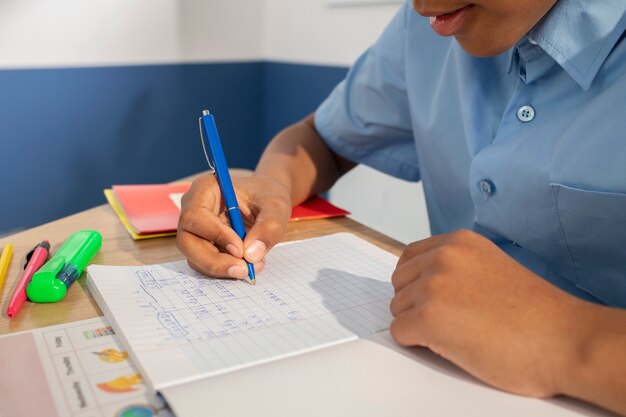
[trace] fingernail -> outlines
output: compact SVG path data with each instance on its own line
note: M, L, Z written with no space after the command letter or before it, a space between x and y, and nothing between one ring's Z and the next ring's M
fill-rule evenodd
M265 253L266 249L266 245L261 241L255 240L247 247L246 252L247 257L250 261L254 262L262 258Z
M243 266L235 265L236 266L231 266L227 271L229 276L233 278L242 279L246 278L248 275L248 271L247 267Z
M255 272L260 272L264 269L265 263L265 257L254 264L255 268Z
M227 252L233 256L236 257L240 257L240 255L236 246L232 244L227 244L226 247Z

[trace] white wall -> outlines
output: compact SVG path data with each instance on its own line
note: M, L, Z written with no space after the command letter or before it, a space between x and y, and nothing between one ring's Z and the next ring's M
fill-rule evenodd
M263 37L265 0L88 0L1 0L0 5L0 68L19 68L126 65L138 64L251 60L261 59Z
M370 45L374 42L382 30L398 9L400 5L367 5L348 7L329 7L324 0L266 0L266 23L263 54L268 60L344 66L349 65Z
M359 166L342 178L338 182L331 190L330 199L333 203L352 211L352 218L402 242L409 243L430 236L430 231L423 192L421 184L412 183L394 178L365 166Z
M179 40L178 48L180 55L179 60L183 62L203 62L219 60L223 61L258 60L263 60L263 35L266 25L265 18L266 0L172 0L178 5L178 12L177 16Z

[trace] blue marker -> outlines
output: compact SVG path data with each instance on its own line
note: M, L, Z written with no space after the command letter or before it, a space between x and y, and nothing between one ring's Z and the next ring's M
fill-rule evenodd
M199 120L202 143L206 158L216 177L222 194L231 226L237 234L243 241L246 235L246 231L234 190L214 118L208 110L204 110ZM252 285L256 283L254 268L253 264L246 261L248 269L248 277Z

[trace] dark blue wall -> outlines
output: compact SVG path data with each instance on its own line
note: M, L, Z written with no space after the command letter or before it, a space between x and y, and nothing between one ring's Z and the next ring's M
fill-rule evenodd
M267 62L264 66L264 122L263 131L266 144L277 133L287 126L301 119L314 111L317 107L327 96L337 83L345 77L348 69L343 67L329 67L306 65Z
M253 63L226 63L34 70L0 70L0 235L30 227L103 203L102 189L114 184L168 182L206 169L198 134L197 117L205 107L215 114L229 165L253 169L265 144L277 131L311 112L345 74L345 68L257 62Z

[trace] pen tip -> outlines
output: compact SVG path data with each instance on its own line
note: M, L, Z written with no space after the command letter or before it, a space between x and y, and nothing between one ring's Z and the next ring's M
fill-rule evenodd
M252 285L256 285L256 280L254 278L250 278L250 281Z

